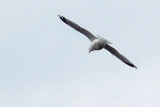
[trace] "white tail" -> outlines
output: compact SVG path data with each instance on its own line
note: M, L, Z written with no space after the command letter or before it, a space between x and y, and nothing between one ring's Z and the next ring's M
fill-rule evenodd
M98 39L102 42L100 43L107 44L113 44L111 42L105 39L104 38L97 35Z

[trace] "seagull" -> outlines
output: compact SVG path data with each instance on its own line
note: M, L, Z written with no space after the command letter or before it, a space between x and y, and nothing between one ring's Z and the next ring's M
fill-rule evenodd
M58 15L61 20L68 25L78 31L86 36L91 42L91 44L89 48L89 53L92 51L96 50L100 50L104 48L104 49L108 50L111 54L115 56L123 62L131 67L133 67L137 69L137 67L130 61L124 56L121 54L115 49L108 44L111 44L111 42L107 40L100 36L97 36L97 37L92 34L92 33L87 30L83 28L77 24L64 17L65 16Z

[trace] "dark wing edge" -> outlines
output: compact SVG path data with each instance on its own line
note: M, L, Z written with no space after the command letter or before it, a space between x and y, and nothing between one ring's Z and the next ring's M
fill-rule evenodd
M117 51L117 50L110 46L111 45L106 44L105 47L105 49L109 51L111 54L115 56L123 62L128 65L137 69L137 67L132 63L124 56Z
M61 20L68 25L78 31L83 34L91 41L95 40L96 39L98 38L96 37L91 33L85 29L81 27L75 23L60 15L58 15Z

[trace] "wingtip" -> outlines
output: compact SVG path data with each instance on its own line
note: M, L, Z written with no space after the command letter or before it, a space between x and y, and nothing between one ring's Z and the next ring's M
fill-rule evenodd
M134 65L132 66L130 66L136 69L139 69Z
M134 64L125 62L125 63L131 67L136 68L137 70L137 68Z
M136 69L138 68L134 65L131 67L134 67Z
M134 67L135 69L139 69L135 66Z
M60 17L60 15L56 15L59 17Z
M60 15L56 15L60 18L62 18L64 16Z
M66 21L65 17L61 16L63 15L58 15L58 16L62 21L66 23Z

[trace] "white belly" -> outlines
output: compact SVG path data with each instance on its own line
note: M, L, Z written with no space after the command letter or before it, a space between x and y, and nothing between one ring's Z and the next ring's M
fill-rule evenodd
M100 50L104 47L104 43L103 45L99 40L100 39L97 39L93 41L93 44L96 44L94 46L94 50Z

